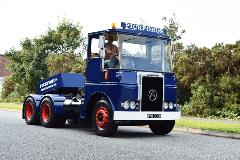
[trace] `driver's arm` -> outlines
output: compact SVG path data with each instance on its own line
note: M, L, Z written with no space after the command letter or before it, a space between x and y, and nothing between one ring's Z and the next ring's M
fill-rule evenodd
M119 54L119 50L117 46L115 44L114 46L114 52L115 50L114 57L116 57L117 58Z
M105 55L104 59L106 60L110 59L111 55L111 51L109 45L105 44Z

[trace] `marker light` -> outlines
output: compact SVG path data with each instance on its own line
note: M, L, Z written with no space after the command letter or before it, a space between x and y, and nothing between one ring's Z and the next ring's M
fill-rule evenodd
M175 106L173 107L178 108L178 105L176 104L173 105Z
M112 24L112 29L116 29L116 23L114 21Z
M122 105L124 109L128 109L130 105L128 101L125 101Z
M137 104L133 101L130 102L130 107L131 109L135 109L136 105Z
M164 109L168 109L168 103L167 102L163 102L163 105Z
M169 109L173 109L173 107L174 107L172 102L170 102L169 105Z

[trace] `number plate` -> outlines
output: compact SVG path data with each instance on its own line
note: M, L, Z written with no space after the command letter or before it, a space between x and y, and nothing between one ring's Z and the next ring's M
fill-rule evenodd
M147 118L161 118L161 114L147 114Z

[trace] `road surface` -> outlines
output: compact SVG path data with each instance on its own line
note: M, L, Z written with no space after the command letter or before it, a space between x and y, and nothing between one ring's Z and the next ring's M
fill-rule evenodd
M145 127L119 127L118 133L113 137L108 138L96 136L93 132L86 128L66 126L65 128L53 129L55 128L46 128L39 126L29 126L21 118L21 112L0 110L0 159L6 160L11 159L11 160L40 159L46 160L51 159L101 159L125 159L129 160L146 159L152 160L153 159L165 159L167 160L172 159L176 160L189 159L200 159L219 160L224 159L228 160L232 159L235 160L240 159L240 140L214 137L192 134L173 132L169 135L165 136L157 136L151 133L149 129Z

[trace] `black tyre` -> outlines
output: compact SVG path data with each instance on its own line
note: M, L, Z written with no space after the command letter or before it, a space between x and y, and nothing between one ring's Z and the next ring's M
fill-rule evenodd
M32 125L40 124L39 116L36 110L36 106L34 101L32 97L28 97L24 103L23 108L23 116L27 124Z
M66 121L65 117L61 116L58 116L54 114L54 106L52 101L47 97L43 99L40 105L40 119L42 126L49 128L58 127L63 127Z
M97 135L107 137L114 135L117 131L118 127L115 123L114 125L113 116L113 114L111 110L110 111L110 106L108 102L104 100L101 100L97 102L93 111L93 121L92 119L94 130L96 131Z
M163 120L161 121L154 121L150 123L152 124L149 124L149 127L154 134L161 135L165 135L171 132L174 127L175 123L175 120Z

